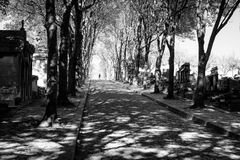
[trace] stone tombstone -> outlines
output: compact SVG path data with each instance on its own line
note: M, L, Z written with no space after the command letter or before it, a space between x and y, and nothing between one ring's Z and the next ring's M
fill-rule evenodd
M190 81L190 63L184 63L180 68L178 72L178 76L180 80L180 83L186 83Z
M216 91L217 90L218 80L218 67L216 66L217 67L213 67L211 70L210 79L210 83L211 89L212 91Z

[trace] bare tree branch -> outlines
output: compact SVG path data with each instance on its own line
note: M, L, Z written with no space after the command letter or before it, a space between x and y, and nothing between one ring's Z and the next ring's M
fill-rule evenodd
M227 24L230 19L237 8L240 2L240 0L237 0L239 1L235 1L237 2L231 7L226 15L220 24L217 30L217 33Z

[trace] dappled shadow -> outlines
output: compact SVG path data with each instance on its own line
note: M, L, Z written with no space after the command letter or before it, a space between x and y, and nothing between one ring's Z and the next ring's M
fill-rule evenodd
M239 139L238 133L240 133L240 114L236 112L229 112L215 107L209 104L205 107L201 109L189 109L191 108L189 107L193 105L191 101L169 100L164 99L162 95L155 95L147 93L143 94L145 95L151 99L155 99L161 103L165 104L171 108L171 109L183 112L188 113L188 116L191 115L190 118L195 117L195 122L207 126L211 125L213 129L217 131L222 133L226 133L226 130L237 134L229 134L229 136ZM217 125L212 126L212 123L214 123ZM196 116L198 120L197 122L196 120ZM217 126L221 126L222 127L217 127ZM182 115L185 116L187 115Z
M64 159L70 159L74 152L77 129L79 125L80 117L80 108L58 108L58 115L59 117L53 127L47 128L39 128L38 125L44 113L45 109L39 102L30 106L22 107L18 109L12 110L8 117L6 117L0 121L0 160L17 159L39 159L43 160L58 159L66 160ZM79 105L79 100L83 100L78 98L71 101Z
M0 145L1 159L35 159L39 158L46 159L56 159L62 154L63 154L62 148L66 147L63 145L68 144L67 140L72 139L68 133L69 131L65 129L65 131L60 130L56 129L49 130L47 129L38 129L29 127L30 128L26 129L27 127L25 126L20 126L24 124L22 122L21 125L17 124L14 125L20 128L24 128L25 129L18 132L11 133L11 129L8 130L11 135L11 136L6 135L1 137L0 142L1 140Z
M201 110L196 110L194 111L194 115L197 115L207 119L212 122L218 123L223 126L227 129L230 130L234 129L238 130L239 133L240 129L240 115L237 113L232 113L225 111L221 110L221 109L210 106L207 106L207 107ZM217 116L212 116L215 115Z
M86 108L84 119L84 123L80 133L80 137L81 143L78 149L79 155L82 159L92 159L96 160L105 159L119 159L123 160L144 159L148 160L153 159L240 159L240 144L238 141L229 139L221 135L215 134L196 124L194 124L187 120L181 119L155 103L134 93L130 93L122 87L119 93L118 91L121 86L108 82L95 82L93 87L88 106Z

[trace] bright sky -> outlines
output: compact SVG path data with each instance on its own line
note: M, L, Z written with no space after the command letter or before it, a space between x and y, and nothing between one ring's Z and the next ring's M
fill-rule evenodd
M218 57L220 56L224 56L226 57L234 54L235 56L240 58L240 9L238 9L234 14L227 25L220 31L215 40L212 51L212 54ZM184 42L177 42L176 46L176 50L186 51L189 54L196 55L197 57L198 49L197 41L195 41L187 39L188 40L184 40ZM211 30L211 28L208 28L206 38L207 39L209 38ZM204 43L207 44L207 42Z

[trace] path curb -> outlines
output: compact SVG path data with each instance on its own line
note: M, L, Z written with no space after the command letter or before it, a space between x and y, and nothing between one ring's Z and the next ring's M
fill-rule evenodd
M73 146L74 149L73 154L72 154L70 159L73 160L77 159L75 158L77 145L78 144L77 140L78 140L79 133L83 119L83 116L84 112L87 102L89 94L90 88L90 82L91 84L90 80L87 85L87 90L84 95L83 102L81 105L83 105L83 107L81 107L80 115L80 119L77 125L78 127L75 132L76 136L75 135L74 142L75 142Z
M226 128L215 122L212 122L203 117L195 115L191 113L189 113L179 108L174 107L166 103L160 101L144 93L141 93L139 94L153 101L166 108L170 111L180 116L180 117L192 120L195 123L204 126L220 134L223 134L231 138L233 138L239 140L240 140L240 133L237 132L232 129Z

